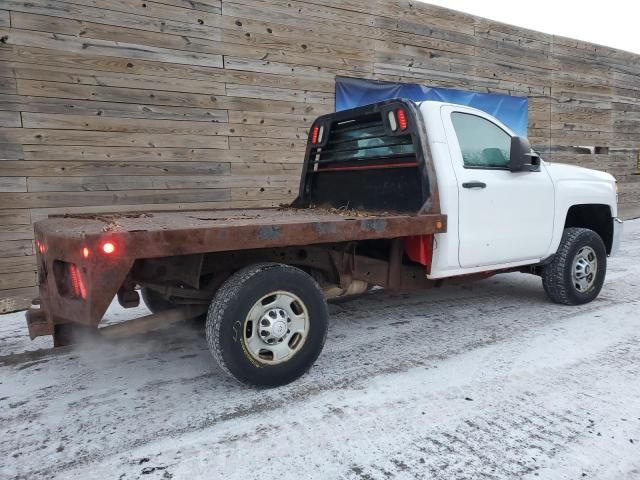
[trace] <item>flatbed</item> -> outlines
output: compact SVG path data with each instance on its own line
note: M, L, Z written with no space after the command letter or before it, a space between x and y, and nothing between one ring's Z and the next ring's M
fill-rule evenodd
M122 287L135 264L148 259L170 259L155 268L160 270L184 268L183 279L203 274L203 256L223 252L250 252L258 250L306 246L427 235L446 231L446 216L438 214L420 215L359 212L352 210L287 207L243 210L232 209L58 216L38 222L34 228L40 274L41 306L28 314L28 326L32 337L56 333L56 324L80 324L93 327L99 323L115 294L120 292L121 303L137 304L135 292L128 291L130 300L123 300ZM156 273L140 273L141 266L134 277L138 284L145 283L153 287L162 282ZM66 343L68 338L57 335L57 343ZM200 287L200 282L191 281L191 286ZM196 304L199 300L196 295L189 298ZM45 312L53 312L51 317L45 317Z

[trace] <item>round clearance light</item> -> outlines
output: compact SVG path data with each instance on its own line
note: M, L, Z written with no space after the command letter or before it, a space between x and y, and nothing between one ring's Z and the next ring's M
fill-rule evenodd
M84 247L82 251L83 256L85 259L89 257L90 252L88 248L86 247Z
M103 244L102 247L103 252L107 254L111 254L115 252L115 248L116 249L114 244L110 242L107 242Z

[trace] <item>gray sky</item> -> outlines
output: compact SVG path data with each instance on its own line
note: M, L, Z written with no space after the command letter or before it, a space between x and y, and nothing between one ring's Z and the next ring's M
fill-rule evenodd
M640 1L636 0L579 1L573 0L536 0L532 2L487 0L430 0L424 3L434 4L483 17L548 33L555 34L608 46L640 54Z

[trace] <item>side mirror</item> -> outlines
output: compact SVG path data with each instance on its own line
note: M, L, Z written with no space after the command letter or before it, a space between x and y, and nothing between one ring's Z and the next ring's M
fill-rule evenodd
M511 172L532 171L538 171L540 167L540 158L538 154L532 151L529 141L524 137L515 136L511 138L510 156L508 166Z

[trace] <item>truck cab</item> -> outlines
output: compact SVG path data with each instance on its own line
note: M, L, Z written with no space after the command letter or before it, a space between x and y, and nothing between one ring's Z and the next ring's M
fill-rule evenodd
M441 211L449 217L447 234L436 234L430 278L434 279L483 271L544 263L557 251L566 227L581 227L591 229L601 237L609 255L615 251L622 223L617 219L617 196L615 178L607 173L574 166L549 163L533 153L529 163L515 169L510 163L511 146L516 134L496 118L480 110L464 106L426 100L418 106L424 126L438 185Z

